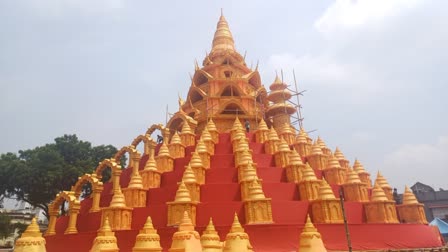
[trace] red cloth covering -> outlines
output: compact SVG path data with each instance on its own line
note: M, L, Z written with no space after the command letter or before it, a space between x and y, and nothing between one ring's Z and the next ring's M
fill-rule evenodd
M296 251L299 244L299 237L304 224L310 205L308 201L299 201L298 188L294 183L286 183L285 169L276 167L273 156L265 154L263 145L251 142L250 146L253 150L253 157L257 165L257 175L263 180L262 187L266 197L272 198L272 211L274 224L264 225L244 225L255 251L260 252ZM211 169L206 171L206 184L201 186L201 201L197 206L196 222L198 231L202 232L211 217L222 240L224 240L233 221L234 213L237 213L241 223L245 223L244 203L241 199L240 186L237 179L237 170L234 165L234 158L229 134L220 134L220 143L215 146L215 155L211 157ZM443 245L440 235L427 225L409 224L366 224L363 204L358 202L344 202L345 209L354 250L394 249L439 247ZM135 238L138 232L143 226L148 216L152 217L153 223L161 238L161 244L166 252L171 245L171 237L177 228L167 227L167 202L173 201L185 167L189 161L194 145L186 148L187 157L175 159L173 171L162 174L160 188L149 189L147 195L147 206L133 209L131 230L115 232L121 252L130 252L135 242ZM61 216L56 223L56 236L46 236L48 252L88 252L101 222L101 212L89 213L92 202L90 198L82 201L77 223L79 234L73 235L63 235L68 223L68 216ZM344 224L318 224L316 226L322 235L325 246L330 250L347 250ZM100 202L101 207L109 206L112 196L112 183L105 183ZM128 168L123 171L120 181L121 187L127 187L132 169ZM139 169L143 169L147 158L146 154L141 160ZM339 186L332 185L333 191L338 198ZM315 170L317 177L321 178L323 172ZM254 134L250 133L246 135L254 142Z

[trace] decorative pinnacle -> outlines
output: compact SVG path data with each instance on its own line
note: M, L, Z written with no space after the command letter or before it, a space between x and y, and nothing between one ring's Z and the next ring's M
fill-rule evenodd
M210 131L217 131L216 125L215 124L213 120L212 119L211 117L207 124L207 129Z
M169 150L165 142L166 141L164 141L161 146L158 153L158 156L170 156Z
M339 160L345 160L345 156L344 155L337 146L334 153L334 156Z
M381 171L378 171L376 181L375 179L375 183L378 183L379 184L381 188L386 188L390 189L392 188L389 184L385 178L380 172Z
M249 191L249 198L252 199L264 199L266 198L263 191L261 186L259 182L258 183L258 179L254 179L250 186Z
M224 16L224 15L221 14L220 18L217 24L217 28L215 33L214 36L212 44L212 53L218 51L227 51L225 50L235 51L235 49L234 40L227 22Z
M203 138L200 138L197 143L195 152L202 153L203 153L207 152L207 148L203 140L201 139Z
M356 171L358 173L366 173L366 172L363 166L359 161L358 159L355 159L353 166L354 171Z
M264 119L261 119L260 124L259 122L258 130L261 130L266 131L270 129L267 127L266 121L265 123Z
M240 232L244 233L245 232L244 229L241 225L238 218L237 214L235 212L234 219L234 220L229 233L235 233Z
M103 223L103 224L99 230L98 229L97 235L100 236L114 236L114 232L112 232L112 230L110 226L109 219L110 218L106 217Z
M188 123L189 122L185 122L183 125L181 132L181 134L193 134L191 129Z
M411 204L417 204L419 203L412 191L406 186L405 185L405 190L403 196L403 200L402 204L406 205Z
M333 192L330 186L324 178L323 177L321 185L319 189L319 198L324 200L329 199L335 199L334 193Z
M185 170L183 174L182 181L185 183L197 183L197 181L194 173L190 165L187 165Z
M204 142L208 141L212 141L212 137L210 133L207 128L203 128L205 129L202 131L201 139L202 138Z
M298 152L294 149L290 152L289 157L289 165L303 165L302 159L301 158Z
M214 226L212 218L210 216L210 219L208 225L207 225L205 230L204 230L203 234L217 234L217 232Z
M154 228L153 223L151 217L152 216L148 216L148 217L141 231L140 232L140 233L151 234L156 234L157 232Z
M314 155L323 155L322 149L321 148L317 141L315 141L312 146L311 154Z
M388 201L388 198L387 198L385 193L383 189L382 189L378 183L375 183L374 187L372 191L371 201L374 202Z
M184 211L183 217L181 221L179 226L178 231L194 231L194 226L190 217L187 211Z
M316 233L318 232L314 225L313 224L309 215L308 213L307 215L307 219L304 227L302 233L310 233L308 232ZM319 236L320 238L320 235Z
M40 232L40 230L35 217L34 217L31 222L28 226L24 232L21 237L42 237L42 235Z
M154 151L151 151L148 159L145 165L144 170L150 170L157 171L157 167L156 162L154 156Z
M351 169L349 169L348 174L348 176L346 184L350 184L361 183L361 181L357 173Z
M123 194L120 187L119 187L117 192L114 192L114 194L110 203L110 207L120 208L121 207L126 207L125 199Z
M197 153L196 151L192 153L192 155L189 165L192 167L204 167L204 166L200 157L198 153L198 151Z
M242 125L238 117L236 117L234 122L232 126L232 129L230 130L234 130L243 129Z
M184 181L181 181L181 182L177 191L176 190L175 202L191 202L191 198L190 193L185 184Z
M317 180L317 178L315 174L313 169L312 168L309 164L310 163L306 163L305 167L303 171L302 178L302 180L306 181L310 181Z
M337 158L333 155L331 155L328 161L328 168L341 168L340 164Z
M308 141L307 142L307 137L305 131L304 132L303 128L301 128L297 137L296 140L297 143L305 143L305 145Z
M176 131L172 138L170 144L181 144L181 139L178 133Z
M278 151L285 152L289 152L291 151L286 141L282 136L280 142L278 145Z
M274 128L275 127L271 127L271 128L268 135L269 140L273 141L277 141L279 140L278 135Z

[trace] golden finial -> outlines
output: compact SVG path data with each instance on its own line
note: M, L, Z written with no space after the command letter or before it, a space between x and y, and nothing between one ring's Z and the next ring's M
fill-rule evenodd
M388 199L384 191L380 186L378 183L375 183L373 190L372 188L372 193L371 200L372 202L383 201L388 201Z
M334 156L339 160L345 160L345 156L344 155L337 146L334 152Z
M235 212L234 216L234 220L233 222L229 233L241 232L245 232L244 228L241 225L238 218L238 216Z
M191 202L191 197L189 191L186 186L184 182L185 181L181 181L181 182L177 191L176 190L175 202Z
M207 128L204 128L203 132L202 130L202 134L201 137L204 142L209 141L213 141L212 137L210 133Z
M236 117L232 126L232 129L230 130L236 130L241 129L243 128L241 123L238 117Z
M275 129L273 128L275 127L271 127L271 128L268 135L269 140L274 141L275 141L279 140L278 135Z
M223 51L229 50L231 51L235 51L235 49L234 40L230 30L227 22L223 14L221 12L221 15L217 24L217 28L215 33L214 36L212 44L212 53L218 51L222 50Z
M307 181L317 180L317 178L315 174L313 169L312 168L309 164L310 163L306 163L305 167L304 167L302 176L302 180Z
M192 131L187 121L185 121L182 128L181 133L182 134L192 134Z
M195 151L198 153L202 153L207 152L207 148L203 140L201 139L203 138L200 138L197 143Z
M358 159L355 159L353 166L354 171L356 171L358 173L364 173L366 172L363 166L359 161Z
M209 222L201 237L201 242L203 249L203 251L222 251L222 244L220 240L220 238L215 228L211 217Z
M322 149L321 148L317 141L315 141L312 146L311 154L314 155L323 155Z
M302 159L301 158L298 152L294 149L293 149L289 155L289 165L303 165Z
M335 196L330 186L324 178L323 177L321 185L319 189L319 198L324 200L327 199L335 199Z
M42 237L42 235L41 233L35 217L34 217L31 222L23 233L21 237Z
M304 227L302 232L317 232L317 230L313 224L309 215L308 213L307 215L307 219ZM319 237L320 239L320 235L319 233Z
M157 171L157 167L156 162L154 156L154 151L151 151L148 159L145 165L144 170L150 170Z
M247 162L247 166L243 168L243 174L242 179L245 180L258 180L258 177L255 169L252 162Z
M197 183L197 181L194 173L190 165L188 164L183 174L182 181L185 183Z
M296 139L296 142L299 143L305 143L305 145L308 141L307 142L307 137L302 127L299 131L299 133Z
M169 149L165 141L164 141L161 146L158 153L158 156L170 156Z
M376 181L375 179L375 183L378 183L379 184L381 188L391 188L391 187L385 178L380 172L381 171L378 171Z
M124 196L121 190L121 188L118 188L117 192L115 192L110 203L110 207L116 208L125 207L126 207L125 197Z
M328 168L341 168L340 164L337 158L333 155L331 155L328 161Z
M98 236L109 236L115 234L112 231L109 221L109 219L110 218L106 217L103 223L103 224L98 231Z
M345 183L350 184L361 183L361 181L357 173L351 169L349 169L348 173L347 182Z
M264 119L261 119L258 127L258 130L261 130L266 131L270 129L268 128L266 123Z
M16 240L15 245L14 251L17 252L26 252L30 251L37 252L45 252L46 250L45 245L46 241L45 240L40 232L39 227L37 223L36 218L33 218L31 222L31 223L22 234L20 238Z
M152 220L151 216L148 216L146 221L143 227L142 231L140 231L141 234L143 230L144 231L146 231L143 233L156 233L156 230L154 229Z
M176 132L175 132L172 138L171 139L170 145L171 144L181 144L181 139L178 133Z
M194 231L194 226L190 217L187 211L184 211L183 218L181 219L180 224L178 230L181 231Z
M419 203L412 191L406 186L405 187L405 191L404 191L402 204L406 205L411 204L417 204Z
M161 246L160 245L160 237L157 233L157 231L153 226L152 220L150 216L149 215L142 229L140 230L138 235L137 235L135 244L132 251L148 251L161 252L162 250Z
M197 153L196 151L192 153L192 156L190 161L189 164L192 167L203 167L203 164L201 159L198 153L198 151Z
M216 125L215 124L212 118L210 118L207 124L207 127L208 131L217 131Z
M254 179L249 188L249 199L265 199L265 196L260 183L259 183L257 179Z
M290 152L290 150L289 146L286 141L282 136L280 142L278 145L278 151L285 152Z

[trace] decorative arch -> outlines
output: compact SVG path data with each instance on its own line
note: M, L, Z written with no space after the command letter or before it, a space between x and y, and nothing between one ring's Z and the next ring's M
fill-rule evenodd
M169 139L170 134L169 127L162 126L164 125L162 124L153 124L152 126L148 128L145 134L151 136L156 130L160 130L164 139Z
M247 114L247 111L246 111L241 107L239 103L233 100L231 100L223 105L221 111L218 113L221 114L238 115L242 115Z
M245 95L245 93L243 89L237 85L232 84L228 84L228 85L223 86L220 91L220 96L231 96L232 92L233 92L233 96L241 96Z
M156 143L155 142L148 133L144 135L140 135L138 136L132 141L131 146L132 146L136 149L138 145L142 142L144 143L144 154L149 156L151 149L155 148Z
M182 127L184 122L188 122L190 127L194 133L195 130L197 125L197 121L192 118L184 113L181 113L177 112L171 117L167 124L167 128L174 134L174 132L179 131L181 131Z
M77 199L79 198L82 191L82 186L83 188L84 184L89 183L92 185L92 204L91 208L89 212L96 212L100 211L99 203L100 203L101 192L103 191L103 183L98 179L96 174L84 174L84 175L78 178L78 180L74 186L73 186L71 191L75 192L74 193L74 195Z
M63 191L58 193L53 201L49 206L49 212L50 218L48 228L46 235L52 235L56 234L55 225L56 227L56 220L58 216L61 205L66 201L69 203L69 222L67 227L64 233L67 234L76 234L77 232L76 226L77 216L79 213L80 208L80 204L79 200L75 197L75 193L71 191Z
M205 71L201 69L200 69L196 71L193 77L193 81L195 84L199 86L206 83L214 77Z
M96 177L100 180L102 179L102 173L105 169L109 167L112 171L112 175L111 177L113 188L113 192L114 194L120 190L120 176L123 168L112 159L104 159L103 161L99 163L99 164L95 170Z
M190 88L187 96L189 100L190 103L195 103L204 99L207 95L202 89L195 86L194 86Z
M261 78L258 71L256 70L251 72L250 73L243 76L244 79L248 80L248 83L256 89L262 87L261 83Z

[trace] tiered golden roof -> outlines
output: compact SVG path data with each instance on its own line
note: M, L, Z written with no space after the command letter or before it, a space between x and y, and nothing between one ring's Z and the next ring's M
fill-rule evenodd
M319 189L319 199L325 200L330 199L334 199L336 198L330 186L325 179L322 179L322 181L321 185Z
M412 191L406 186L405 187L405 191L404 191L402 204L404 205L413 204L419 204L419 203Z
M388 201L388 198L387 198L385 193L383 189L382 189L378 183L375 183L373 190L372 188L372 193L371 200L372 202L383 201Z
M177 191L176 190L175 202L190 202L192 201L191 198L189 191L186 186L184 182L185 181L181 181L181 182Z
M302 180L307 181L313 180L317 180L317 178L314 172L314 171L311 166L310 166L307 162L303 171L302 178Z

